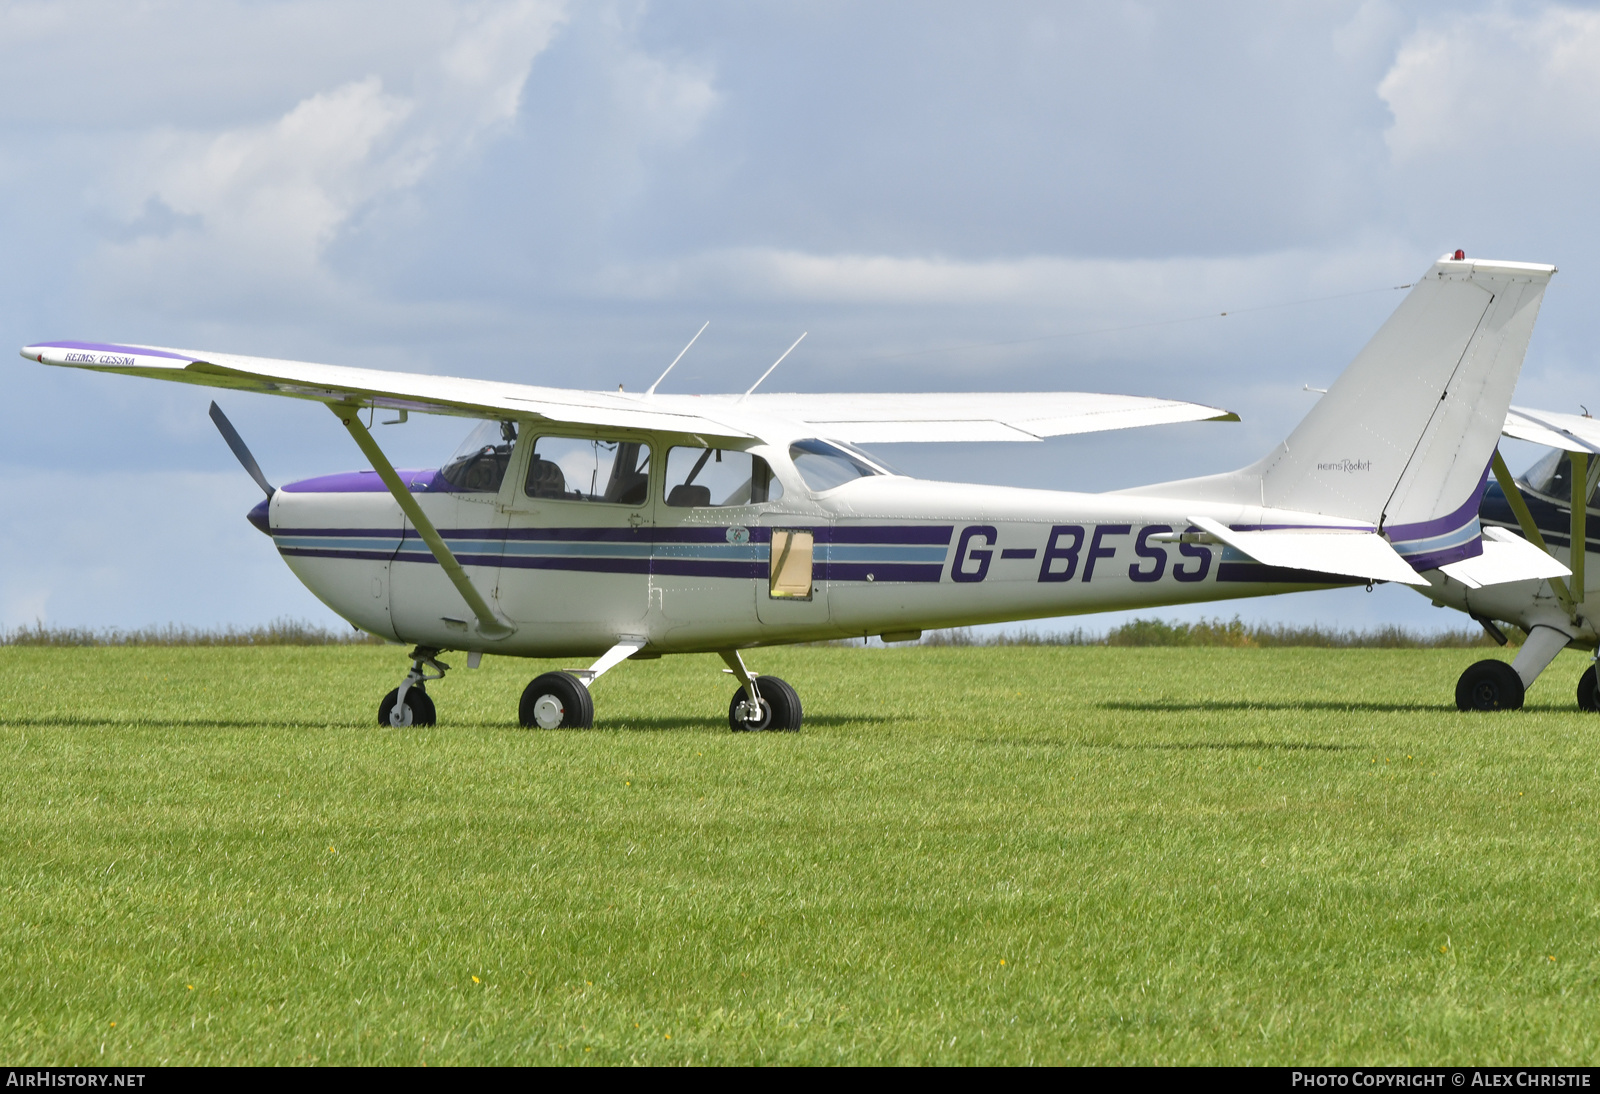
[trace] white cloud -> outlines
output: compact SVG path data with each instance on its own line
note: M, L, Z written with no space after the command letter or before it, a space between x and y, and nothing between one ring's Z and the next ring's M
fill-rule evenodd
M155 200L179 215L198 219L186 235L203 235L206 246L303 276L350 213L384 191L412 184L428 165L429 150L393 139L414 110L413 102L384 93L377 78L371 77L308 98L272 124L228 130L216 135L160 133L145 140L145 171L127 184L132 198ZM151 236L126 244L131 249L160 252L169 246L165 237Z
M1552 4L1524 14L1497 8L1487 12L1455 15L1422 24L1403 44L1378 90L1395 117L1386 137L1392 155L1400 162L1451 154L1464 172L1517 149L1535 149L1540 157L1577 147L1593 151L1600 142L1600 12Z
M98 188L110 216L128 226L92 263L115 292L165 296L178 284L206 295L257 294L265 289L323 295L336 287L321 263L327 247L363 210L385 197L412 187L438 165L470 154L485 134L515 118L531 64L550 42L564 15L561 6L538 0L513 4L451 8L449 34L413 76L410 94L390 90L378 75L362 75L311 94L271 121L207 130L163 128L133 134Z
M456 35L444 51L439 64L444 102L457 105L457 116L444 121L464 127L466 137L474 137L487 128L513 120L520 106L522 92L533 59L548 46L565 15L562 5L535 0L522 0L516 3L502 3L467 9L460 14Z

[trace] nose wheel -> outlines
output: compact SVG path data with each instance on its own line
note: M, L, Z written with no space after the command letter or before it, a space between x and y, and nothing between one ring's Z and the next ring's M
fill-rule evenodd
M380 703L378 714L379 725L397 728L420 726L433 726L437 725L436 708L420 682L408 689L404 702L400 702L400 692L398 688L391 690Z
M394 728L433 726L437 724L436 709L425 689L425 682L442 679L450 666L437 660L438 649L417 646L412 652L412 666L399 687L389 692L380 703L378 713L378 725Z

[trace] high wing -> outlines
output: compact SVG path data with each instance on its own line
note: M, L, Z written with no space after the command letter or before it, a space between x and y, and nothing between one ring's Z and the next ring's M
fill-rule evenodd
M1507 436L1545 446L1571 451L1585 451L1600 454L1600 422L1586 416L1512 406L1508 411L1502 432Z
M480 418L542 419L560 423L662 430L714 438L749 440L754 434L670 405L654 405L620 393L578 391L473 379L385 371L159 347L62 341L24 346L21 355L41 363L337 403Z
M1236 414L1219 408L1160 398L1069 392L1015 393L970 393L862 394L765 394L748 396L742 404L763 414L813 425L820 435L852 443L948 442L953 441L1037 441L1046 437L1203 420L1240 421Z
M377 370L140 345L63 341L26 345L21 355L40 363L346 404L473 417L530 419L591 426L654 429L713 438L748 440L756 435L739 423L757 417L790 421L826 437L853 443L960 441L1037 441L1044 437L1201 420L1239 421L1236 414L1213 407L1159 398L1083 393L767 394L744 396L648 396L551 388L501 382Z

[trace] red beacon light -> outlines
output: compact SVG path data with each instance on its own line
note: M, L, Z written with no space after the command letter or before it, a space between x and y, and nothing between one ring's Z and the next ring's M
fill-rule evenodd
M1457 249L1454 253L1453 258L1457 261L1461 261L1465 259L1465 252L1461 249Z

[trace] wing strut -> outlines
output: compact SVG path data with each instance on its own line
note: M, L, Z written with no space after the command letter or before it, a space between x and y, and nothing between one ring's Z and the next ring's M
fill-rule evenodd
M1581 450L1571 450L1569 454L1572 470L1570 500L1570 535L1569 568L1572 573L1572 588L1578 611L1582 610L1585 594L1585 572L1587 509L1587 495L1589 452Z
M328 403L329 408L347 429L404 512L477 619L479 632L486 638L504 638L515 630L499 619L473 584L441 536L403 483L390 462L359 419L357 406Z
M1549 555L1549 549L1532 516L1522 495L1500 453L1496 447L1491 462L1493 473L1514 513L1525 538ZM1560 603L1569 616L1574 615L1574 601L1566 583L1559 577L1548 577L1547 580ZM1568 566L1577 578L1581 573L1581 567ZM1573 529L1577 528L1576 517Z

